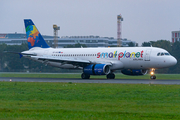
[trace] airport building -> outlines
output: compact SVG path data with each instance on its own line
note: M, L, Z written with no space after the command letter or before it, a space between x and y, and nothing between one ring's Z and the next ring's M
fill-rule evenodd
M82 44L86 45L88 47L108 47L117 46L117 39L115 39L112 37L103 37L95 36L89 35L91 36L66 36L58 37L57 41L58 47L58 48L62 48L68 45ZM27 43L27 41L26 34L20 33L8 33L4 34L0 34L0 44L15 45L21 45L23 43ZM54 37L52 36L42 35L45 40L49 46L53 47L54 43ZM128 47L131 42L135 45L136 45L136 42L130 40L124 39L122 39L122 46L124 47Z
M172 43L179 41L180 41L180 31L172 31Z

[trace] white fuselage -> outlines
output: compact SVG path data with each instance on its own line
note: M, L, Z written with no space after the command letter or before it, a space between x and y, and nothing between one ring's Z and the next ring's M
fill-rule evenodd
M177 62L178 61L165 50L160 48L152 47L121 47L101 48L51 48L42 48L36 47L26 51L22 52L22 54L33 54L37 56L35 58L31 57L30 58L37 61L42 62L49 65L61 68L83 68L78 66L59 62L45 61L37 60L38 56L41 57L45 57L53 59L64 59L84 61L89 61L93 64L109 64L111 70L124 69L148 69L155 68L155 69L159 68L163 68L172 66L176 64Z

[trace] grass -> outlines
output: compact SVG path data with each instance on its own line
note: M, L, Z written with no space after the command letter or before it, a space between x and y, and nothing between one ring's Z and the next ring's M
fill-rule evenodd
M148 120L153 119L159 120L166 119L180 119L180 85L169 85L135 84L104 84L82 83L47 83L25 82L0 82L0 119L15 120L20 119L32 120L37 119L41 120L60 119L69 119L80 120L84 119L87 120L91 119L95 120L104 119L110 120L129 119L144 119Z
M81 74L52 74L48 73L50 74L44 73L37 74L31 73L0 73L0 77L18 77L33 78L81 78ZM129 76L121 74L116 74L115 80L116 79L150 79L150 75L148 74L140 76ZM180 78L180 74L156 74L157 79L162 80L160 79L167 80L165 79L170 80L179 80ZM93 75L89 78L94 79L106 79L106 76L105 75L99 76L93 76Z

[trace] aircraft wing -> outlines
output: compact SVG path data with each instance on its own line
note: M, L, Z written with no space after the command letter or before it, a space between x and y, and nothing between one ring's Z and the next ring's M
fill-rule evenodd
M77 59L73 58L75 59L70 58L66 57L68 58L62 58L50 57L46 56L48 57L44 56L40 57L41 56L31 56L31 58L32 58L46 62L49 62L47 61L52 62L56 62L64 64L71 64L77 66L83 67L88 65L91 64L102 64L113 65L110 63L103 62L99 62L97 63L98 62L88 61L90 60Z

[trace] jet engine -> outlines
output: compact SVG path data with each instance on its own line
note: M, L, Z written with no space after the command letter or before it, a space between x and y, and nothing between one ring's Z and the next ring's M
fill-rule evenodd
M94 75L106 75L110 73L110 67L108 65L104 64L93 64L89 65L85 67L84 67L83 71L85 74Z
M122 73L126 75L138 76L139 75L145 75L146 74L148 70L142 69L125 69L120 71L122 72Z

